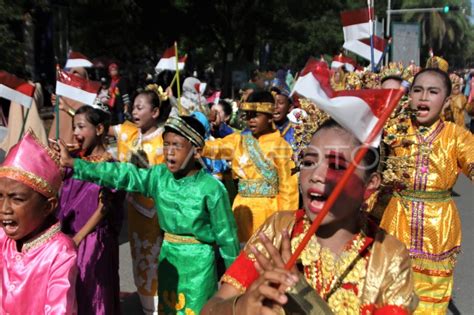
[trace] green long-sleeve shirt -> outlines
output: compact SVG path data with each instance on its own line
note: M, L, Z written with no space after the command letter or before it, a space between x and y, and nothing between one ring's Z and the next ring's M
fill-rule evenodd
M96 183L100 185L130 192L137 192L154 199L161 228L166 232L181 235L192 236L201 242L210 244L216 243L228 268L237 256L239 251L239 246L237 234L237 228L226 189L221 183L203 170L198 171L194 175L176 179L163 163L147 169L137 168L134 164L114 162L91 163L80 159L74 159L74 178Z

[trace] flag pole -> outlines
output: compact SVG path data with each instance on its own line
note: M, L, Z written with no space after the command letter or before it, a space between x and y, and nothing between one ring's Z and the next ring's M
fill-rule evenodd
M369 21L369 32L370 38L371 58L371 64L372 72L375 72L375 68L374 45L374 33L373 8L373 0L367 0L368 5Z
M398 104L399 100L403 95L405 91L401 90L391 90L388 96L387 100L389 103L386 110L382 112L381 116L371 132L357 153L355 157L330 195L323 208L312 223L309 229L301 242L285 266L288 271L292 269L301 253L311 238L316 232L324 218L332 207L350 178L366 154L371 144L377 137L391 114Z
M178 48L176 40L174 43L175 53L176 68L176 72L175 76L177 84L177 98L178 110L179 114L183 114L181 112L180 92L180 88L179 71L179 63Z
M29 107L26 111L26 113L24 117L23 118L22 126L21 129L19 137L18 142L20 141L23 135L26 123L29 115L30 109L32 107Z
M385 48L381 57L378 63L377 64L376 70L377 72L380 71L381 67L386 55L387 55L390 48L391 42L392 41L390 37L387 41Z
M58 95L56 95L55 106L56 124L56 130L55 135L57 142L59 139L59 123L60 119L59 114L59 100L60 96ZM58 63L56 66L56 77L58 80L59 75L60 67Z
M176 80L176 72L169 86L168 87L172 88Z

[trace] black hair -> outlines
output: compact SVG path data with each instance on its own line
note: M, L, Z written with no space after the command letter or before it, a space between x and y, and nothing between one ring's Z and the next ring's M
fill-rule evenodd
M382 85L385 81L389 80L393 80L397 81L401 83L403 82L403 78L401 76L395 75L391 75L387 76L381 79L381 83Z
M369 167L365 169L366 178L373 173L377 171L379 165L380 159L380 149L376 148L370 147L365 155L363 159L364 165ZM322 124L315 133L315 134L320 131L326 129L338 129L347 132L349 131L345 130L342 126L333 119L329 119ZM354 137L355 141L354 142L355 145L361 145L361 143L358 139Z
M275 86L270 88L270 92L276 92L277 95L282 95L287 97L288 104L292 104L292 98L288 95L283 94L280 88L279 88Z
M412 89L416 80L420 75L425 73L430 72L437 74L442 80L447 92L446 97L450 96L452 91L452 84L450 79L448 73L438 68L425 68L419 72L415 75L413 80L412 87Z
M102 124L104 128L104 131L103 135L105 136L107 133L108 128L109 130L111 120L111 116L110 113L104 111L93 107L88 105L82 105L75 113L75 115L84 114L86 118L87 121L96 127L100 124Z
M226 116L231 117L233 112L232 107L230 103L224 100L219 100L219 104L221 105Z
M157 120L158 123L162 123L165 122L169 115L171 111L171 105L169 101L169 100L164 101L160 100L160 99L157 93L151 90L142 90L134 97L138 97L140 95L144 95L148 96L152 105L152 109L158 108L160 112L158 117Z
M267 102L274 103L275 101L273 95L268 91L255 91L250 94L247 99L247 102Z
M179 118L183 119L189 126L197 132L204 138L205 138L205 128L199 120L191 116L179 116ZM163 135L167 133L168 132L172 132L180 135L186 138L180 131L174 128L167 126L165 126Z

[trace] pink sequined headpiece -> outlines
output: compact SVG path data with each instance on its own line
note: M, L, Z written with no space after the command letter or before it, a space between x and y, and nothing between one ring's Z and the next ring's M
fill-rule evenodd
M19 142L11 148L0 168L0 177L4 177L16 180L30 187L34 190L47 197L55 196L59 191L62 181L62 175L59 160L59 155L54 151L40 143L32 130L29 130Z

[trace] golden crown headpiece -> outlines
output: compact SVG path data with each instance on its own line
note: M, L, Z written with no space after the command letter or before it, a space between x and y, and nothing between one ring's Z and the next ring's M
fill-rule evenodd
M446 72L448 72L449 67L449 63L444 58L437 56L433 56L428 59L426 64L426 68L438 68L443 71Z
M402 77L402 75L405 70L404 65L400 62L390 62L387 66L383 66L380 71L380 75L382 79L386 77L393 76L398 76Z
M274 110L274 103L264 102L243 102L241 106L241 110L244 111L254 111L264 113L273 114Z
M155 93L159 97L160 101L164 101L168 100L168 94L164 92L162 87L156 84L149 84L145 87L145 91L151 91Z
M367 70L363 72L361 77L362 87L366 89L375 89L380 88L381 84L380 77L381 79L380 74L376 73L373 72L367 69Z
M363 84L362 81L362 76L361 72L356 71L352 72L346 73L345 78L345 90L357 90L361 89Z
M323 123L330 119L329 115L320 109L313 103L309 100L304 98L299 98L300 107L291 111L289 117L294 127L294 141L292 145L293 151L294 152L293 159L296 165L299 166L304 150L310 143L313 135Z

